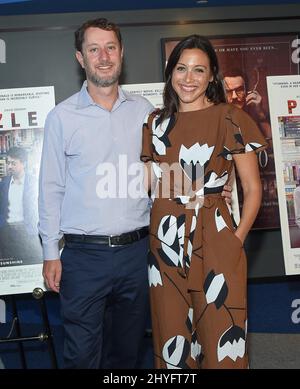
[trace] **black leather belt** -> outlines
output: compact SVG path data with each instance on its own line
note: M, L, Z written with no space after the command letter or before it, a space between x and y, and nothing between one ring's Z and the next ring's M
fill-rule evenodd
M150 233L148 227L143 227L143 228L130 232L119 235L106 236L104 235L88 235L68 234L64 234L64 238L66 243L80 243L95 244L106 245L112 247L127 245L137 241L145 237Z

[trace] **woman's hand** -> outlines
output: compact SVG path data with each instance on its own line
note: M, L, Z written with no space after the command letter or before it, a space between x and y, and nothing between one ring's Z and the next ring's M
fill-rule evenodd
M223 190L221 194L225 199L226 203L229 205L231 205L232 201L232 187L229 185L224 185Z

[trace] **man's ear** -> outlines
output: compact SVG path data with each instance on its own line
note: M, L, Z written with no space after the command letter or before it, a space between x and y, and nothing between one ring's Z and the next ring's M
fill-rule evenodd
M80 51L76 51L75 56L76 54L76 58L83 69L84 69L84 62L82 54Z

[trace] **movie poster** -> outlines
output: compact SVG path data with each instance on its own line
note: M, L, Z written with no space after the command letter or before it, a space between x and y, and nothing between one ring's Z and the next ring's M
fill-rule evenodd
M253 118L268 141L268 148L258 154L263 190L262 204L258 215L253 227L257 229L279 228L280 224L273 149L266 81L266 76L299 74L299 47L298 34L290 34L253 35L241 36L209 37L216 51L224 79L224 85L228 101L244 110ZM162 40L164 63L164 67L171 51L179 39L172 39ZM239 197L242 201L242 188L238 184Z
M42 274L42 265L43 261L42 250L37 228L38 218L38 178L45 120L48 112L55 106L54 87L35 87L33 88L24 88L4 89L0 90L0 295L31 293L35 287L40 287L44 289Z
M285 270L287 275L291 275L300 274L300 76L299 75L289 76L267 77L267 81L271 122L272 130L278 193L280 216L282 240L284 254Z
M126 84L122 85L122 89L123 89L133 94L137 94L142 96L148 99L154 107L159 108L161 108L163 104L162 96L164 87L164 83L147 83L143 84Z

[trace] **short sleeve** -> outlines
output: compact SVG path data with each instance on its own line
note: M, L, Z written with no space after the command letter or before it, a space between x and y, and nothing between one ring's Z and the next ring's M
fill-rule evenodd
M225 119L225 126L224 153L228 156L234 154L244 153L253 151L258 152L266 148L268 144L258 127L254 120L243 110L232 105L229 105L229 109L226 114Z
M154 160L153 153L154 151L152 141L152 123L157 113L157 109L156 111L146 115L143 125L142 144L142 150L140 159L144 162L152 161Z

